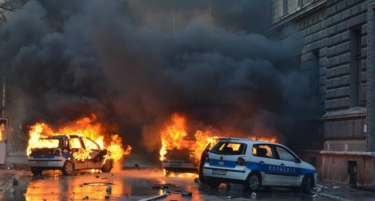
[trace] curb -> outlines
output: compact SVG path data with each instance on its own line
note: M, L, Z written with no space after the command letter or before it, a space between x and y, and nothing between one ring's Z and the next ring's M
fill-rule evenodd
M4 185L0 187L0 194L3 194L12 186L13 182L13 178L18 180L20 176L22 176L24 173L24 171L20 172L19 172L13 177L6 182L5 183Z
M340 196L324 193L318 193L319 196L331 198L342 201L354 201L356 200L348 199Z

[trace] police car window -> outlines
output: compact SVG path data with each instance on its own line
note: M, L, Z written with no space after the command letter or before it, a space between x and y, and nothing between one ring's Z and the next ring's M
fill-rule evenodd
M228 142L220 142L211 148L210 152L219 154L232 155L238 155L243 154L246 149L246 145L245 144Z
M279 156L279 159L289 161L295 161L295 157L288 151L282 147L277 146L276 149L277 152Z
M79 138L71 138L70 140L69 138L69 143L71 147L71 148L76 149L82 148L82 145Z
M254 145L253 148L252 152L254 156L269 158L275 158L275 154L273 153L271 145Z
M86 138L83 138L83 141L85 145L85 148L88 149L99 150L99 149L98 145L91 140Z

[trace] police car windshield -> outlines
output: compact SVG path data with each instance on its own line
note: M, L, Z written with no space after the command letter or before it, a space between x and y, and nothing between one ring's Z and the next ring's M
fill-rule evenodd
M44 148L58 148L59 146L60 139L59 141L59 139L47 138L39 138L37 143L31 147L34 148L40 149Z
M246 149L246 144L244 144L236 142L228 142L222 141L213 146L211 150L209 152L215 153L218 154L235 155L239 155L245 153Z

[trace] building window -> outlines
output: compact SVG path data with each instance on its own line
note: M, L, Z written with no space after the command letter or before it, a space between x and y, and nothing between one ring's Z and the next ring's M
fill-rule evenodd
M303 4L303 0L295 0L295 4L296 10L298 10L302 8Z
M362 58L361 52L362 48L361 47L361 28L359 28L351 31L351 42L350 49L351 53L350 80L350 88L351 106L353 107L360 106L361 104L361 65L360 67L361 61L361 56Z
M282 0L278 1L280 2L280 17L284 16L288 14L288 0Z
M311 89L312 95L316 100L316 102L318 106L320 105L319 100L319 80L320 76L319 73L319 68L320 68L319 64L320 56L318 48L317 50L312 51L312 57L311 82Z

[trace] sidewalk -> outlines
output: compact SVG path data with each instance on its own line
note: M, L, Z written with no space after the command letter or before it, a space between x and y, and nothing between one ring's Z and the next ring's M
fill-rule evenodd
M318 184L323 186L323 188L321 188L321 192L317 193L319 197L320 196L327 197L343 201L374 201L375 199L375 186L363 187L357 187L351 186L347 184L337 184L337 183L321 181L322 182L318 182Z

